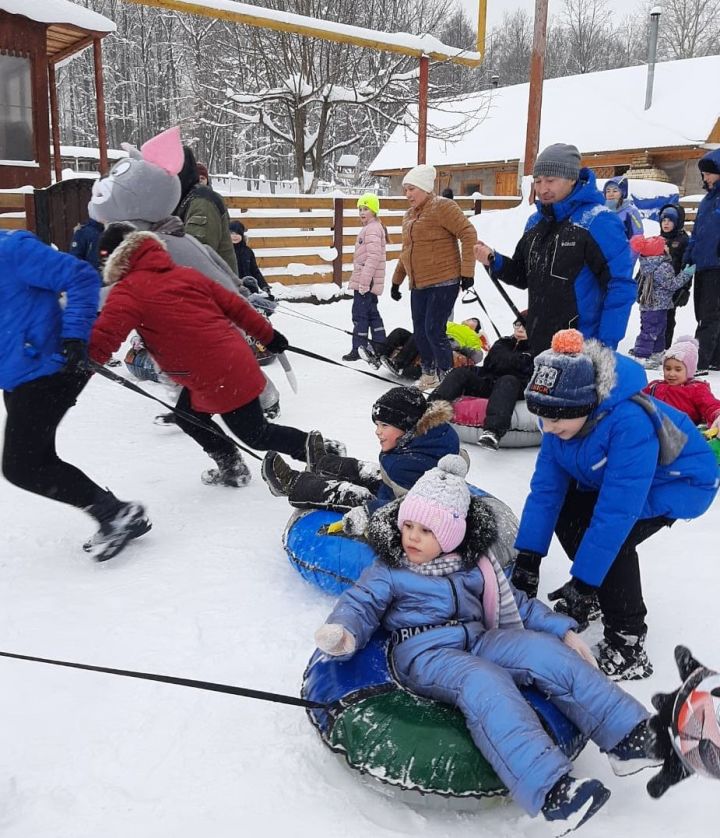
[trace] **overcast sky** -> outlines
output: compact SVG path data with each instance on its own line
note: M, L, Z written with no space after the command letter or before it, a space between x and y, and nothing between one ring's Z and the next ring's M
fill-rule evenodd
M504 14L520 8L524 9L532 16L535 6L535 0L487 0L487 31L501 22ZM609 0L608 5L609 10L617 13L622 17L643 7L643 0ZM478 0L460 0L473 23L477 23ZM562 0L549 0L549 17L558 15L564 6Z

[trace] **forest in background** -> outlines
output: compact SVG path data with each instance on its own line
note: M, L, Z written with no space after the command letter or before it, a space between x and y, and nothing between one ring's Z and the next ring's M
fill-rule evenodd
M118 0L79 0L82 4L115 21L118 30L102 42L109 147L118 148L123 141L139 144L171 125L180 125L184 139L212 172L275 180L301 178L307 191L313 191L319 179L333 180L336 161L342 153L358 154L363 171L398 123L409 121L405 106L417 100L417 59L127 3ZM606 0L564 0L561 11L548 20L545 78L551 78L645 63L650 3L636 13L620 18L609 10ZM475 28L454 0L249 0L250 4L388 32L432 33L446 45L475 50ZM533 30L532 16L520 9L507 15L487 35L485 61L476 69L435 61L430 68L430 104L465 94L527 81ZM670 60L720 53L720 0L664 0L657 60ZM96 147L97 133L91 51L87 51L58 71L62 143Z

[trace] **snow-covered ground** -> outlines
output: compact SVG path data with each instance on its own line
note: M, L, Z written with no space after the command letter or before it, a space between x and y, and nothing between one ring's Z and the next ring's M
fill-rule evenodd
M226 683L298 695L302 673L313 648L313 633L332 607L332 600L300 579L285 557L280 536L291 511L285 501L271 496L260 478L258 461L250 461L254 481L243 490L204 486L198 476L209 463L201 449L177 430L160 429L151 422L160 407L96 375L60 428L59 452L119 495L147 503L154 529L111 562L94 565L80 548L94 526L83 513L20 491L0 480L0 650ZM194 690L1 658L0 834L5 838L182 838L270 835L395 838L503 838L548 836L548 827L508 803L468 804L459 813L440 803L415 807L387 796L384 788L367 785L324 747L301 709ZM656 675L627 689L643 701L677 683L671 651L682 641L705 663L719 667L717 536L720 516L717 503L703 518L657 535L640 549L649 617L648 647ZM576 762L579 776L596 775L613 790L609 804L579 832L585 838L715 835L720 818L720 785L691 779L655 802L644 793L645 776L614 778L604 757L590 744ZM265 368L282 393L281 421L345 440L351 454L372 459L378 453L368 413L384 384L357 373L293 354L300 392L294 396L278 364ZM300 313L344 329L351 328L349 298L325 307L284 303L273 322L294 344L337 359L349 349L349 336L296 317ZM471 480L521 511L537 449L490 452L471 446ZM507 333L514 317L479 269L478 289L495 322ZM541 595L566 580L567 563L556 543L543 566ZM408 293L399 304L384 296L380 307L389 329L410 322ZM680 311L678 335L694 328L690 306ZM493 221L487 213L481 235L500 247ZM456 305L456 319L482 314L477 305ZM634 339L639 319L635 310L627 334ZM720 374L708 380L720 394Z

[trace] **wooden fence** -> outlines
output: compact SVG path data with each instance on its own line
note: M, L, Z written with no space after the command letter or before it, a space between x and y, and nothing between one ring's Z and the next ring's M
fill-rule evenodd
M348 279L352 269L353 246L360 226L355 197L340 196L272 195L226 196L225 201L232 219L242 220L247 229L249 242L255 252L259 266L269 281L288 285L333 282L339 283ZM0 229L36 229L36 206L43 204L33 193L0 192ZM401 248L401 221L408 204L403 197L383 197L381 217L388 230L390 241L387 248L388 259L396 258ZM471 216L489 210L506 209L519 205L520 197L495 197L478 199L461 197L456 201L466 215ZM697 210L697 202L683 202L687 218L685 227L690 233ZM70 242L56 241L58 248L68 249Z

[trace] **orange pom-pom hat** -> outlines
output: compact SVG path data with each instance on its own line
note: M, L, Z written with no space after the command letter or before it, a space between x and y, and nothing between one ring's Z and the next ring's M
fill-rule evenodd
M589 415L597 404L595 368L591 358L584 351L584 337L578 330L568 329L557 332L553 337L550 349L539 354L534 360L535 370L525 392L527 408L534 414L550 419L576 418Z
M582 333L575 329L565 329L557 332L552 338L551 347L552 351L562 354L577 354L583 351L584 343L584 339Z

